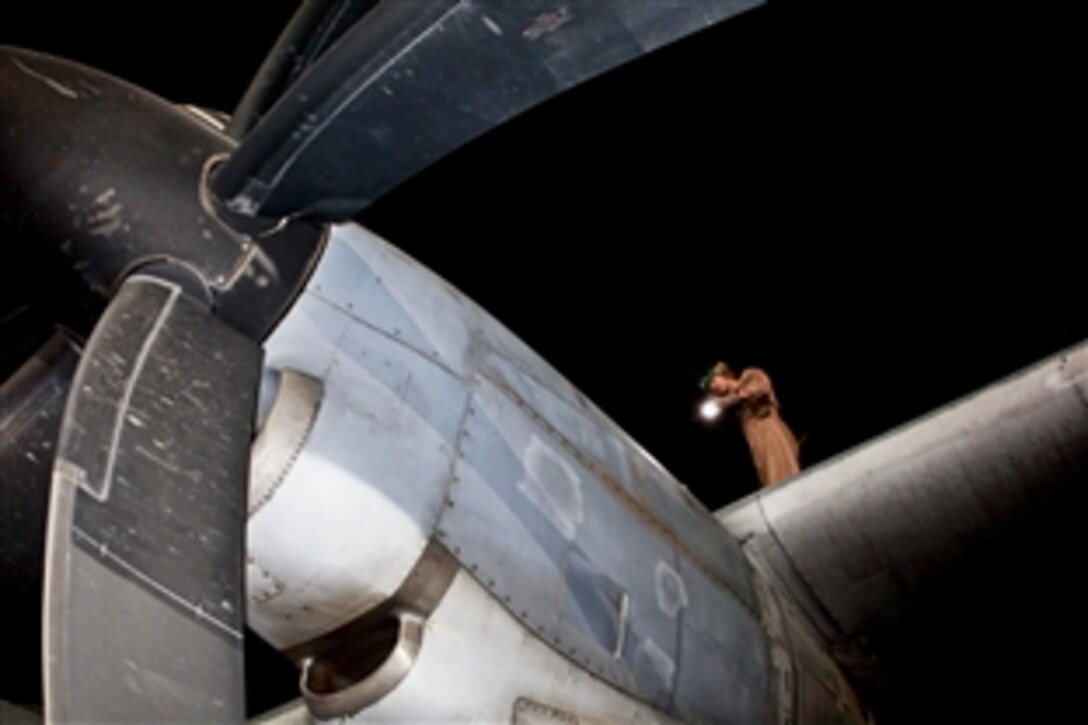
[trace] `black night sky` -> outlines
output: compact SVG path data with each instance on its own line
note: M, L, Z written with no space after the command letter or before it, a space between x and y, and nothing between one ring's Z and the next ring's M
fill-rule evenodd
M695 419L699 376L717 359L765 368L775 381L785 418L803 440L803 464L818 463L1088 337L1084 252L1083 190L1075 192L1084 155L1083 73L1074 73L1073 23L1048 10L1020 3L780 0L680 43L558 97L447 158L364 211L359 220L445 277L518 333L713 509L752 491L757 484L739 429L726 423L710 430ZM173 100L230 111L297 2L280 0L257 3L177 3L7 2L0 12L0 42L51 52L107 70Z

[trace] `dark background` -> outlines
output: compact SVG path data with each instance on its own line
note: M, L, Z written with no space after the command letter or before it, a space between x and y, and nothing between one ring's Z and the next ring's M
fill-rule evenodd
M714 509L749 492L757 486L742 438L729 422L710 429L695 419L698 377L717 359L765 368L775 381L786 419L803 440L803 464L816 464L1087 337L1083 207L1083 57L1072 37L1077 24L1043 4L802 1L781 0L693 37L555 99L447 158L366 210L359 220L450 280L519 334ZM230 111L297 2L217 3L7 2L0 11L0 41L47 51L102 68L177 101ZM974 674L935 650L914 655L944 679L925 690L930 701L964 686L959 712L998 716L1008 701L1017 713L1055 714L1073 695L1075 672L1056 660L1068 648L1079 658L1083 632L1065 642L1060 627L1037 633L1051 640L1049 649L1032 648L1039 618L1077 616L1070 587L1045 595L1047 578L1077 574L1047 569L1029 589L1010 592L995 607L1015 615L962 612L986 625L959 644L966 650L999 637L1014 672ZM917 692L904 698L900 711L927 720L936 713ZM934 648L958 633L944 630L931 636ZM1031 571L1032 560L1008 563Z

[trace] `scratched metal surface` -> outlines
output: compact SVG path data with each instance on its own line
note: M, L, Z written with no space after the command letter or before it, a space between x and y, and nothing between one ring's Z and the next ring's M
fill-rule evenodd
M67 199L69 213L37 214L32 222L0 227L12 242L35 233L46 239L66 239L62 252L86 263L79 271L91 287L106 293L135 259L183 258L211 285L226 285L243 271L247 249L241 248L242 240L227 232L195 203L184 220L171 205L172 199L193 197L206 158L230 149L231 144L206 126L180 113L165 101L85 66L31 51L6 49L0 55L0 107L4 112L5 135L0 136L0 149L9 168L42 169L43 179L9 193L40 195L27 201L27 207L45 205L49 199ZM59 166L52 158L55 147L94 132L106 137L116 128L124 128L131 143L112 147L110 153L81 153ZM173 147L184 149L179 158L170 157L169 173L156 173L154 193L149 193L147 178L139 173ZM165 148L159 135L162 117L173 119L171 146ZM193 244L190 236L175 232L195 222L201 244ZM64 139L50 144L41 139Z
M440 538L457 558L530 629L565 656L664 710L673 686L677 648L675 623L660 610L654 588L654 565L675 566L675 554L665 541L647 534L636 517L617 503L580 464L558 446L497 389L484 379L475 391L459 447L462 454L439 530ZM629 597L629 619L622 621L623 593ZM622 646L622 659L613 655Z
M326 51L291 90L291 101L274 104L216 176L213 189L234 211L272 218L300 214L336 220L349 218L391 189L441 157L510 118L568 88L670 42L757 5L759 0L721 0L630 2L619 0L536 0L532 2L431 0L425 3L381 3Z
M346 618L405 574L428 536L436 534L462 565L515 619L565 658L662 710L690 718L749 719L764 703L768 655L754 611L749 568L735 543L673 478L560 375L505 328L427 270L358 226L338 227L304 297L266 345L268 364L292 366L324 380L327 393L310 441L282 486L251 523L251 555L268 571L293 557L293 569L277 572L272 598L291 605L278 613L278 634L294 641L331 626L331 619L298 615L307 594L291 582L338 576L354 582L323 608ZM337 509L336 516L358 519L344 548L361 552L350 575L329 558L291 552L273 540L306 508L316 517L319 509ZM710 676L741 693L726 699L704 686ZM331 470L354 499L325 490ZM338 536L323 528L309 533L321 540ZM269 613L272 603L254 604L251 579L251 607ZM720 647L735 647L734 660L724 659ZM367 512L345 511L366 498ZM270 621L253 617L258 632ZM296 618L287 626L282 615L290 610Z
M234 719L242 714L242 567L246 462L261 357L256 345L216 319L172 283L136 276L126 281L89 340L77 372L63 422L54 466L46 584L46 705L50 718L60 720L162 719L168 712L194 719ZM201 671L185 665L195 660L205 664Z
M403 682L374 705L339 722L387 722L576 723L666 723L679 722L612 687L572 663L526 632L475 579L460 571L436 610L429 618L422 649ZM257 719L265 725L297 725L313 722L301 700L279 711Z
M560 384L538 366L525 363L536 356L527 350L517 351L513 345L504 345L505 353L490 352L479 355L481 375L491 380L530 417L589 471L625 505L632 510L655 535L665 538L691 562L728 589L749 607L754 606L747 563L733 537L724 536L720 526L696 499L654 459L598 409L564 381ZM493 322L485 326L482 337L490 343L511 335Z
M766 712L770 670L769 644L757 615L734 599L721 596L720 586L685 560L681 560L679 574L683 582L685 599L689 604L678 613L682 642L674 704L677 715L688 722L720 721L724 712L735 722L755 722L761 720Z
M413 287L412 268L387 270L397 252L355 231L339 231L305 293L266 344L266 362L271 369L292 368L323 380L325 394L303 450L250 521L248 575L251 626L279 647L292 646L344 624L389 597L412 568L432 535L448 480L455 439L468 395L463 379L443 362L462 350L451 323L444 328L450 336L442 339L427 326L436 320L427 305L441 307L453 319L458 308L442 291L424 287L402 302L395 295ZM410 279L391 289L382 279L407 273Z

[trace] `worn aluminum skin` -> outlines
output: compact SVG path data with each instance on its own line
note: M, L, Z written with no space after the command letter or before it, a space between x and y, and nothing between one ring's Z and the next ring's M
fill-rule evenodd
M357 715L359 721L374 722L400 721L411 722L455 721L460 722L607 722L668 723L676 721L605 684L526 631L498 606L489 592L464 571L457 576L436 612L430 617L417 661L401 684L381 701ZM313 718L301 701L263 718L258 722L279 724L312 722Z
M800 475L787 486L763 491L718 512L717 517L739 539L754 563L817 629L820 649L830 652L854 681L876 689L881 686L879 656L886 640L895 635L914 603L929 595L949 572L965 571L985 561L996 544L1026 546L1058 517L1054 515L1088 482L1088 344L1082 344Z
M306 290L267 342L263 409L276 410L283 370L299 372L323 386L320 403L296 404L315 420L296 456L280 456L282 468L253 483L248 556L249 624L275 645L292 650L361 618L394 595L431 541L443 547L486 596L471 596L484 636L496 617L519 633L505 640L513 649L496 657L526 659L527 646L582 672L590 690L628 698L660 716L691 720L759 721L778 706L769 685L773 670L761 603L753 588L753 572L736 542L686 490L604 415L503 326L410 258L356 225L337 226ZM502 710L410 709L439 716L508 717L515 698L532 695L489 683L509 696ZM418 658L427 662L429 629L425 629ZM470 648L483 646L470 630L461 633ZM276 436L273 413L259 436ZM284 439L298 441L297 424Z

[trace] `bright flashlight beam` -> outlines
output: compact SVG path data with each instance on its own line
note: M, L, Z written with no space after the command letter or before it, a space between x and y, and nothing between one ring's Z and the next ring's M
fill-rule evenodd
M699 410L700 416L705 420L712 421L718 418L722 412L723 409L720 403L716 400L712 398L702 403Z

